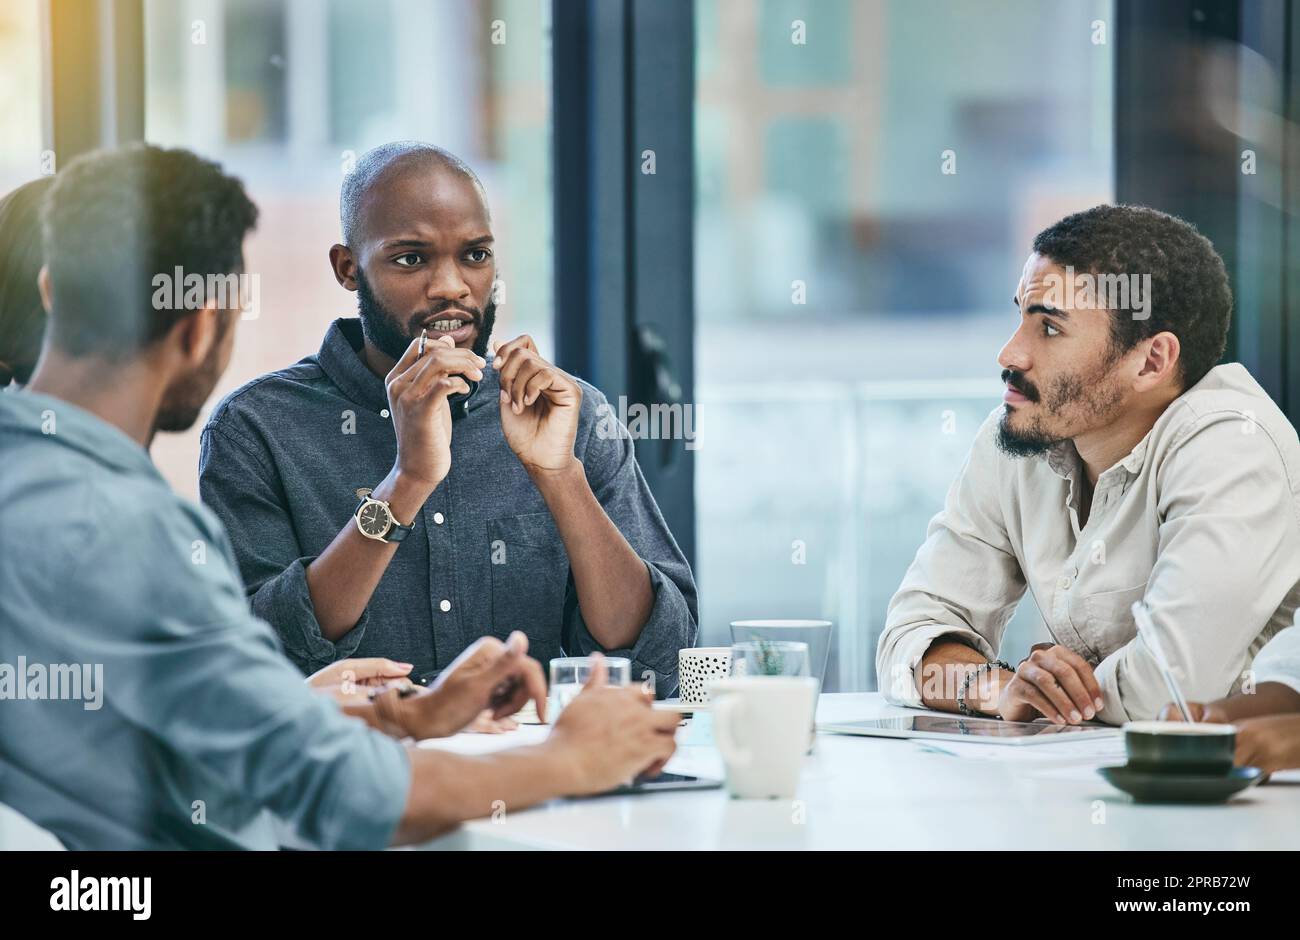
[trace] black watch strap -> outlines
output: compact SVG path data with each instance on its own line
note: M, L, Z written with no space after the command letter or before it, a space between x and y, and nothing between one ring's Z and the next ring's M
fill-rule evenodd
M405 539L413 530L414 525L404 526L399 523L393 517L392 525L388 531L384 536L384 540L394 543L399 543Z

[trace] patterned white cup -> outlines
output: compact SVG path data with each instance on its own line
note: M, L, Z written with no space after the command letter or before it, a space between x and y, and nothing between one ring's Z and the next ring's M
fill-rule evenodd
M679 653L679 695L681 703L687 705L708 705L710 701L709 685L714 681L728 677L730 671L731 657L731 647L703 647L682 649Z

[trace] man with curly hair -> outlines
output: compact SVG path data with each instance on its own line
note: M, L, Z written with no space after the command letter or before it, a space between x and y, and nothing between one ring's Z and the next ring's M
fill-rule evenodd
M1188 698L1211 701L1241 688L1255 653L1290 620L1300 598L1300 441L1282 413L1241 364L1216 365L1224 350L1233 299L1224 265L1209 241L1183 220L1140 206L1099 206L1063 219L1036 236L1015 293L1017 328L999 355L1005 402L990 415L891 604L876 658L881 689L896 703L1025 721L1043 717L1060 725L1154 718L1170 697L1152 653L1136 633L1131 604L1143 599ZM997 657L1005 626L1027 588L1032 593L1052 637L1014 667Z

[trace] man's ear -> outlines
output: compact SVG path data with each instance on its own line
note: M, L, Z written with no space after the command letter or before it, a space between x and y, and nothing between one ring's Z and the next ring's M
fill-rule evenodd
M1177 336L1168 331L1163 331L1153 336L1138 375L1137 389L1141 391L1149 390L1170 380L1176 385L1179 381L1179 365L1181 349Z
M331 248L329 254L331 266L336 280L341 286L350 291L357 291L356 271L359 264L350 248L341 244L334 244Z
M47 265L42 265L38 274L37 283L42 305L47 315L52 311L52 290L49 272Z
M217 307L217 300L213 299L208 301L204 306L181 317L173 326L171 332L176 342L176 346L187 366L193 368L199 366L205 362L221 338L223 330L222 318L227 315Z

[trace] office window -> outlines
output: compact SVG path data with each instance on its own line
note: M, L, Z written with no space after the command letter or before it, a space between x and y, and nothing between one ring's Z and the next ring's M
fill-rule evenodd
M392 41L391 21L393 12L391 3L381 0L366 5L364 10L348 0L328 0L329 85L330 140L343 146L355 139L359 129L380 128L392 119L399 106L402 94L396 87L397 71L389 54Z
M875 689L874 653L887 605L985 416L997 405L1001 391L995 357L1017 322L1011 300L1033 234L1063 214L1112 199L1112 52L1095 23L1110 24L1110 2L1046 4L1030 0L959 4L922 0L702 0L697 6L696 369L700 443L696 479L702 644L728 643L728 621L756 617L826 617L837 624L826 686L830 691ZM1046 633L1031 600L1015 616L1004 648L1019 652Z
M226 85L226 134L229 141L282 141L286 136L285 21L285 5L283 0L226 0L222 28L222 33L235 39L223 44Z
M241 323L234 359L209 407L227 392L265 371L282 368L317 350L331 320L356 313L355 297L336 285L328 264L328 248L339 239L338 196L344 173L366 149L390 140L415 139L440 145L465 159L484 180L496 232L500 274L506 288L495 331L499 339L530 332L546 355L552 354L549 1L545 0L437 0L415 3L280 0L268 3L246 0L146 0L146 138L157 144L188 147L217 160L244 180L263 214L246 250L249 269L261 276L260 317ZM197 494L197 430L159 438L153 454L171 484L184 494Z
M43 149L41 32L40 5L33 3L0 4L0 195L46 172L42 162Z

